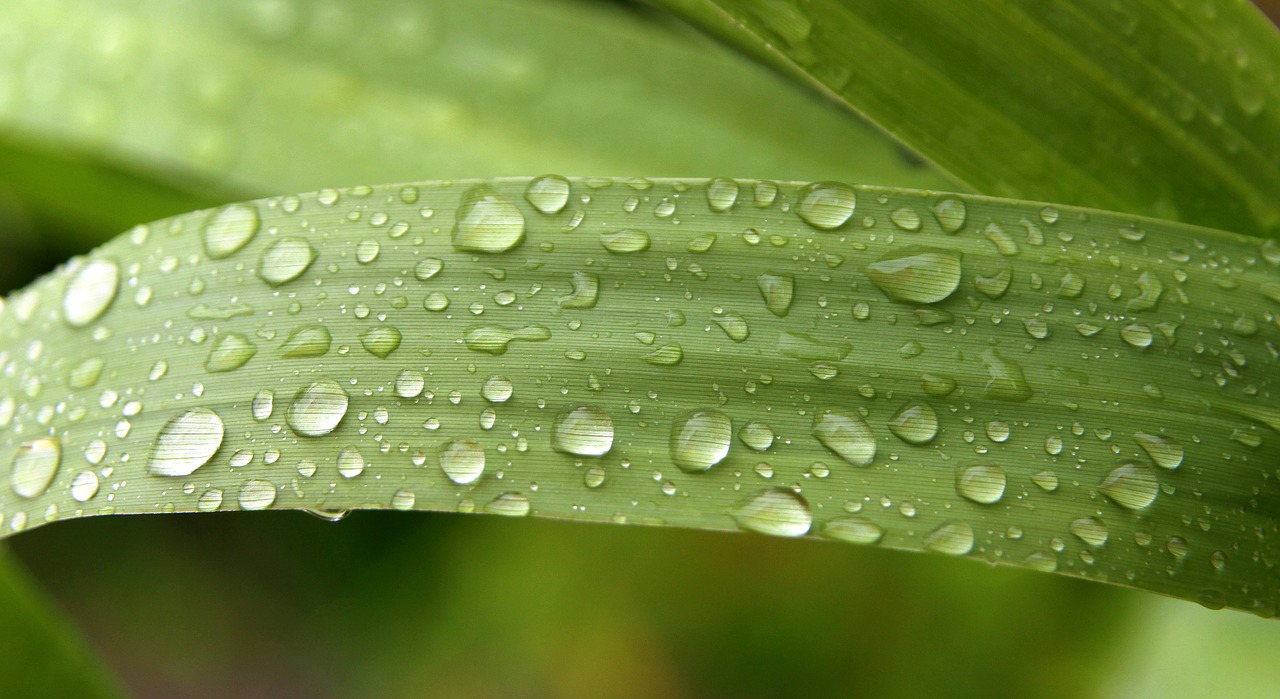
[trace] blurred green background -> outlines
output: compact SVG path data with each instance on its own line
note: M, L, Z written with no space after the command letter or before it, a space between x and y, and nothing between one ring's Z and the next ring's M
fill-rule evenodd
M1112 587L970 562L813 541L444 514L359 512L336 524L291 512L87 519L46 526L5 543L10 574L0 598L0 657L9 659L4 695L91 694L75 678L93 684L95 653L127 692L141 697L415 697L929 695L1007 697L1259 696L1280 695L1280 624ZM901 186L956 187L869 127L641 5L598 2L241 1L211 4L114 1L98 3L14 1L0 8L0 289L11 290L134 223L249 196L363 182L537 173L832 178Z

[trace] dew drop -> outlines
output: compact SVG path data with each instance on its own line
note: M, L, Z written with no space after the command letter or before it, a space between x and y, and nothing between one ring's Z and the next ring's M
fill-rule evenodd
M621 254L641 252L649 248L651 241L648 233L638 230L627 229L613 232L600 233L600 242L608 252Z
M1006 487L1006 474L1000 467L992 465L976 465L959 470L957 474L956 489L959 494L972 501L981 504L994 504L1002 498Z
M939 427L937 415L933 408L926 403L909 403L901 408L889 422L889 429L893 434L909 444L920 445L929 443L937 436Z
M856 207L856 192L847 185L834 182L819 182L808 186L803 191L795 213L809 225L822 230L833 230L845 224L852 216Z
M935 203L930 209L944 232L950 234L957 233L966 223L966 205L963 200L956 198L944 198Z
M333 431L345 416L349 402L349 397L345 390L336 382L326 378L311 384L298 391L286 412L286 421L296 434L311 437L323 436Z
M439 454L441 469L450 480L456 484L463 485L469 484L477 480L483 473L485 466L485 452L483 446L477 441L470 439L454 439L442 445Z
M751 422L739 431L739 439L752 450L763 452L772 447L775 437L773 430L767 424L760 422Z
M512 249L523 241L525 234L525 220L517 207L484 184L470 189L464 194L455 216L456 220L452 238L454 247L459 251L482 253L501 253Z
M276 488L271 482L261 479L253 479L246 482L241 486L238 497L239 506L244 510L252 511L265 509L271 506L276 498Z
M727 178L714 178L708 183L706 194L709 208L715 212L724 212L731 208L736 202L739 192L739 185L734 180Z
M258 351L257 346L245 335L238 333L228 333L221 336L212 349L205 362L205 369L210 372L218 373L232 371L239 368L249 361Z
M62 449L60 441L51 437L43 437L22 443L19 447L12 461L11 482L14 492L21 497L30 499L40 496L48 489L60 465Z
M117 262L104 259L96 259L82 266L68 282L62 301L63 316L68 325L75 327L82 327L96 320L111 306L118 292L120 271Z
M762 274L757 279L757 284L766 307L769 312L778 317L786 316L794 300L795 290L794 276L788 274Z
M880 541L884 533L881 527L867 519L859 517L847 517L828 521L823 528L823 535L828 538L855 544L874 544Z
M599 281L596 275L585 272L574 271L571 278L572 293L557 299L558 304L563 308L593 308L597 303L599 292Z
M711 410L703 410L689 413L677 418L672 425L670 444L671 458L678 467L689 473L702 473L722 461L728 455L733 432L730 418L722 412Z
M218 414L206 408L194 408L168 420L160 430L153 444L147 467L148 472L154 475L173 477L185 477L207 463L219 449L224 437L224 423Z
M570 182L564 177L557 175L545 175L531 181L524 192L525 199L540 213L550 215L558 213L563 210L567 203L570 195Z
M1070 525L1070 532L1090 546L1097 547L1104 545L1108 541L1109 533L1106 523L1095 517L1089 516L1073 520Z
M912 303L934 303L946 299L958 288L961 276L961 263L959 254L942 250L925 249L912 252L895 254L868 265L867 273L872 282L892 299Z
M213 259L225 258L240 250L256 235L261 225L260 217L257 207L247 204L232 204L215 210L206 218L202 228L204 247L209 257Z
M1155 499L1159 490L1159 484L1155 474L1150 468L1139 462L1123 462L1109 472L1098 487L1101 492L1117 504L1132 510L1140 510L1149 506Z
M1184 458L1184 451L1179 442L1170 437L1138 431L1133 436L1137 443L1156 465L1166 469L1177 469L1181 464Z
M558 451L583 456L600 456L610 452L614 437L614 426L611 417L602 409L592 406L575 406L562 411L555 419L552 430L552 447Z
M951 555L966 555L972 550L974 543L974 532L969 524L961 522L948 522L942 524L927 534L923 540L924 548L929 551Z
M528 515L531 508L529 499L525 494L508 492L499 495L484 507L485 513L514 517L522 517Z
M327 327L322 325L313 325L296 329L288 337L280 347L281 356L285 358L308 358L322 356L328 353L331 346L332 338L331 334Z
M402 340L402 336L399 330L390 326L377 326L365 330L359 337L362 347L370 354L380 359L385 359L398 348Z
M309 241L300 237L290 236L279 239L262 252L256 275L271 286L280 286L301 276L315 260L317 255L316 251Z
M481 390L481 394L484 399L493 403L503 403L510 399L513 394L513 383L507 377L499 375L495 375L488 378L483 385Z
M806 535L812 524L812 515L809 504L803 497L791 490L779 488L769 488L734 509L732 513L739 526L744 529L768 535L786 537L796 537Z
M337 458L337 468L340 475L344 478L350 479L361 475L364 471L366 464L365 460L361 452L355 447L350 446L341 450Z
M73 500L80 502L85 502L93 498L97 493L99 489L99 478L93 471L82 471L73 478L70 488L70 494Z
M877 447L875 437L869 425L860 417L851 413L832 409L827 409L816 413L810 432L828 449L849 463L858 466L869 465L874 459Z

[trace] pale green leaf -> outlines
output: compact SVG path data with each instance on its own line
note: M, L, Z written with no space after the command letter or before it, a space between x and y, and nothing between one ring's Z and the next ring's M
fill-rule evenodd
M953 555L1095 579L1272 615L1275 610L1276 480L1271 468L1280 416L1272 389L1278 249L1243 236L1108 213L968 196L823 183L809 186L756 181L566 179L552 177L362 187L232 205L139 227L7 300L0 322L0 463L10 464L0 509L6 534L70 516L286 508L336 513L358 508L424 509L813 536Z

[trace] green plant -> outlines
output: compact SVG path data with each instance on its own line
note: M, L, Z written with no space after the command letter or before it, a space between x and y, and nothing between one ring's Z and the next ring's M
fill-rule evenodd
M15 4L1 97L14 197L51 230L92 232L253 192L318 191L219 207L140 226L7 299L1 322L3 452L11 480L0 501L6 534L81 515L293 507L336 519L358 508L460 511L802 535L929 551L1116 583L1274 616L1276 475L1269 465L1280 418L1270 388L1280 250L1256 237L1275 232L1280 42L1248 4L1204 10L1144 4L1118 12L1104 3L1029 9L1001 1L975 9L920 4L762 1L661 3L867 114L979 192L1059 202L1051 204L840 184L836 180L957 190L933 170L909 163L861 123L666 26L656 12L576 5L320 5L312 15L287 4L81 8L76 20ZM500 177L544 171L646 173L652 178ZM98 199L68 206L67 183L91 182ZM413 679L381 679L362 686L408 691ZM267 543L257 519L245 524L245 542ZM325 184L431 179L379 187ZM51 160L51 142L79 149ZM728 567L747 586L761 575ZM481 680L450 678L458 692Z

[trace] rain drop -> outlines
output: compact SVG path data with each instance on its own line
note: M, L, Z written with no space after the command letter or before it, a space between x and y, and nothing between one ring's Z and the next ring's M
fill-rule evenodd
M195 408L172 418L161 428L154 442L147 466L148 473L159 476L186 477L208 462L219 449L224 437L224 423L218 414L206 408Z
M104 259L96 259L81 267L68 282L62 301L63 316L69 326L82 327L98 319L112 304L118 291L120 271L116 262Z
M912 303L934 303L946 299L958 288L961 276L961 262L958 254L943 250L924 249L913 252L897 253L868 265L867 273L873 283L892 299Z
M209 257L213 259L225 258L240 250L256 235L261 225L260 217L257 207L247 204L232 204L213 211L207 218L202 228L204 247Z
M463 485L472 483L482 475L485 467L485 452L483 446L477 441L470 439L456 439L441 445L439 456L441 469L450 480L456 484Z
M769 488L734 509L733 514L740 528L768 535L787 537L796 537L806 535L812 524L812 514L808 503L803 497L791 490L779 488Z
M558 451L583 456L600 456L609 452L612 447L614 436L614 428L612 418L603 410L593 406L576 406L564 410L556 417L552 430L552 447Z
M874 435L869 425L860 417L854 414L833 409L828 409L817 412L812 425L811 431L821 444L849 463L858 466L865 466L873 461L877 447Z
M702 473L722 461L728 454L732 437L732 427L730 418L722 412L711 410L703 410L689 413L675 420L672 426L670 441L671 458L678 467L689 473Z
M303 436L314 437L326 435L333 431L345 416L349 402L348 393L336 382L326 378L309 385L298 391L286 412L286 421L295 433Z
M24 498L36 498L47 490L60 466L61 456L61 444L57 439L50 437L44 437L21 443L12 461L11 484L15 493Z

